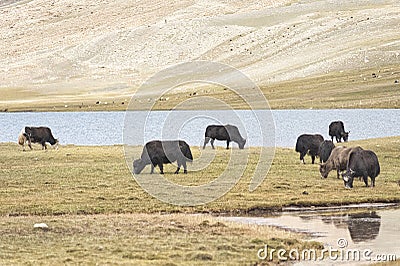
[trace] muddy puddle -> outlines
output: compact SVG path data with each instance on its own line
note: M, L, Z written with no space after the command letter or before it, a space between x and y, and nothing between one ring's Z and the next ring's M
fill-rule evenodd
M400 261L400 205L392 204L360 204L358 205L351 205L344 207L318 208L287 208L282 213L260 217L221 217L222 220L246 224L252 224L272 226L291 231L305 233L308 235L308 239L317 241L323 243L325 248L330 248L345 252L350 251L360 251L360 259L352 252L349 259L340 259L332 260L332 265L341 262L340 264L354 264L393 260L395 258ZM364 251L368 251L368 256L363 257ZM304 261L299 264L308 265Z

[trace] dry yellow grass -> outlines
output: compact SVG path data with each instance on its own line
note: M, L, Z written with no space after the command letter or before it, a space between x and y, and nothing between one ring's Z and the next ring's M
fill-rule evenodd
M280 231L266 226L261 227L222 222L208 215L160 214L113 214L109 215L77 215L53 216L0 217L0 246L2 250L0 257L1 264L13 265L30 264L52 265L59 264L124 264L157 265L196 265L213 264L217 265L228 261L232 265L240 265L252 263L257 263L257 251L267 243L272 248L321 248L320 244L313 242L305 242L297 239L302 237L297 234ZM34 229L34 223L45 223L49 229Z
M400 161L398 150L400 137L387 138L350 142L346 145L360 145L365 148L374 150L378 156L381 166L381 174L377 177L376 188L365 188L362 181L356 182L353 190L344 190L343 181L337 180L333 171L327 179L321 179L317 165L299 164L298 155L293 149L278 148L270 170L262 184L251 193L248 186L257 163L258 149L251 148L242 152L249 155L247 167L236 186L228 193L216 201L195 207L179 207L164 203L147 194L134 180L125 162L121 146L62 146L58 151L52 150L45 152L35 146L35 150L24 152L15 144L0 144L3 154L0 160L0 179L3 185L0 191L0 215L44 215L155 212L163 211L172 212L231 212L270 209L278 209L284 206L295 205L300 206L341 204L363 202L396 202L400 201L399 194L398 176ZM175 166L167 164L165 177L173 182L184 185L204 184L218 177L225 170L231 153L224 149L218 149L214 161L203 171L190 171L191 165L187 166L190 172L186 175L174 175ZM195 158L199 156L200 150L195 147L191 147ZM143 172L144 178L152 178L147 167ZM141 154L141 148L137 147L137 154Z
M47 265L75 263L91 264L128 263L148 265L177 264L219 264L228 262L233 265L253 264L259 262L255 253L267 243L270 247L299 248L321 248L320 244L303 242L301 236L278 231L267 227L249 226L220 221L208 215L194 215L190 213L212 213L225 212L233 214L252 213L260 214L286 206L322 206L361 202L399 202L399 173L400 158L398 151L400 137L351 142L347 145L359 145L377 152L381 165L381 173L377 179L375 188L365 188L362 181L356 182L353 190L344 189L343 182L336 179L334 173L324 180L320 178L317 165L299 164L298 155L293 149L278 149L270 171L263 183L253 192L249 192L248 187L258 148L250 148L249 164L237 185L223 197L213 202L195 207L179 207L164 203L148 195L133 179L125 162L121 146L62 146L58 151L50 149L45 153L36 144L33 151L22 152L20 147L12 143L0 144L3 154L0 160L0 180L2 184L0 191L0 260L2 264L42 264ZM225 169L229 152L224 149L218 149L215 161L210 165L207 173L190 171L187 175L173 175L174 166L170 165L165 169L167 178L177 183L194 184L210 181L210 177L216 176ZM50 228L46 231L33 229L34 223L46 223ZM195 158L200 154L195 146L192 150ZM147 167L144 175L150 177Z

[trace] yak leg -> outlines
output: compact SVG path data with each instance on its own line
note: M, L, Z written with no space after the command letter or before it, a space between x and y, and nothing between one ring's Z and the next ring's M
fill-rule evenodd
M186 160L184 160L182 164L184 169L184 174L187 174L187 167Z
M215 139L211 139L211 143L210 141L212 148L213 149L215 149L214 144Z
M306 152L304 153L300 153L300 161L304 162L302 163L305 164L305 162L304 158L306 154Z
M229 149L229 145L230 141L228 139L227 141L227 145L226 149Z
M31 145L31 141L29 136L27 139L28 141L28 145L31 150L33 150Z
M153 174L154 172L155 163L154 165L152 162L151 166L151 170L150 174Z
M180 161L177 161L177 166L178 164L177 169L175 172L175 174L178 174L180 170L181 165Z
M164 174L163 169L163 163L161 162L159 162L158 165L160 169L160 174Z
M205 140L203 145L203 149L205 149L206 145L210 140L210 138L209 137L205 137Z
M363 177L364 184L365 182L366 187L368 187L368 177L369 176L365 175Z
M312 160L312 164L314 164L315 160L315 155L311 155Z
M43 149L46 150L47 150L47 147L45 142L43 142L41 143L42 147L42 151Z
M375 177L371 177L371 187L375 187Z
M177 167L177 169L174 174L179 174L180 168L181 167Z
M338 168L337 171L337 179L340 179L340 168Z

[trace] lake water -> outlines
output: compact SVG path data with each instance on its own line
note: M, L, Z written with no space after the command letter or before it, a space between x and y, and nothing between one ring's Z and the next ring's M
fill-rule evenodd
M352 206L360 209L356 213L354 208L348 208L339 210L326 209L328 210L301 210L293 212L283 212L275 216L257 217L221 217L222 220L231 221L239 223L248 224L267 225L282 228L293 231L307 233L311 236L311 240L315 240L324 244L325 249L331 248L346 252L350 250L361 251L361 256L360 260L354 255L350 254L348 260L345 255L343 259L339 256L336 260L325 260L329 264L348 264L352 265L367 261L363 259L362 252L368 249L373 252L367 257L370 257L372 262L377 262L378 258L377 255L394 255L400 260L400 228L398 225L398 220L400 216L400 210L398 206L387 208L383 206L377 207L384 204L361 204L357 205ZM298 264L310 265L310 261L304 261ZM315 263L322 265L318 259ZM259 248L264 248L261 244Z
M225 124L229 123L237 125L243 136L248 140L245 146L270 146L275 144L279 147L294 147L297 137L304 133L318 133L328 138L328 127L331 121L340 120L344 122L346 131L350 131L349 140L356 140L400 135L400 109L336 109L334 110L282 110L266 111L262 110L252 111L245 110L233 111L155 111L150 113L142 112L129 112L125 119L126 112L54 112L0 113L0 142L16 142L18 134L24 126L47 126L51 128L54 136L59 139L61 144L92 145L111 145L124 143L124 133L129 136L129 144L142 145L147 141L153 139L167 139L180 138L185 140L191 145L202 145L205 129L208 124ZM215 141L216 145L224 146L225 142ZM231 145L237 147L237 143Z

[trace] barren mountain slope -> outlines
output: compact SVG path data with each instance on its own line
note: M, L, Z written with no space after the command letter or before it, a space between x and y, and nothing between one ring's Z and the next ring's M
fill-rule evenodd
M298 1L283 0L279 1L211 1L207 0L157 1L142 0L134 1L76 1L68 0L54 1L34 0L30 1L0 1L0 96L0 108L23 103L27 105L37 102L70 102L109 97L128 98L147 78L161 70L179 63L197 60L209 60L228 64L241 70L259 85L271 87L285 82L339 72L369 70L392 69L393 80L397 79L400 62L400 2L395 0L327 1L308 0Z

